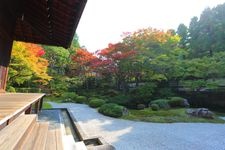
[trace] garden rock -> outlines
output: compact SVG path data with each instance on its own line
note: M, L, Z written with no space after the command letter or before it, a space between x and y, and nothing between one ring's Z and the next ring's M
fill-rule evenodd
M214 113L209 110L210 109L204 108L198 108L196 109L188 109L187 108L186 113L192 116L206 118L211 118L212 120Z
M123 107L123 115L129 115L129 112L127 108Z
M187 108L191 106L190 105L187 99L183 99L183 106Z

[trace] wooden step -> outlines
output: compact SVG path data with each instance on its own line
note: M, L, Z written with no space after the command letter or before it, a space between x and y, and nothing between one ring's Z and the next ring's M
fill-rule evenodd
M24 140L18 148L18 149L22 149L20 150L25 149L23 150L28 149L26 150L32 149L36 139L36 136L38 132L39 125L40 124L36 123L31 130L27 135L25 139L24 137Z
M36 115L21 115L17 118L7 126L0 131L0 150L10 150L17 149L26 136L30 131L33 127L35 122L36 122Z
M20 147L17 148L20 150L43 150L45 149L45 145L46 143L48 130L49 124L48 122L45 122L41 123L36 123L32 130L27 135Z
M44 150L46 145L47 137L48 130L49 124L50 123L39 123L39 127L38 134L37 133L36 141L32 150Z
M49 150L63 150L62 135L61 131L58 127L58 129L53 129L48 131L48 135L46 143L46 148L44 149Z

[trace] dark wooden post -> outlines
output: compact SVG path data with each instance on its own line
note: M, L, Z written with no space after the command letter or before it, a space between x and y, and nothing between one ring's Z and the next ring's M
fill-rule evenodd
M0 93L5 92L7 79L8 72L8 68L6 67L0 66Z
M0 92L4 92L6 88L7 77L8 73L8 67L10 59L12 46L12 42L6 42L1 39L0 40Z
M0 92L4 92L6 87L6 83L7 79L9 62L10 62L11 53L13 42L13 38L14 32L16 25L16 21L19 15L21 14L20 7L21 6L19 2L21 1L17 0L1 0L0 3Z
M4 40L0 38L0 92L4 92L6 88L7 77L8 73L8 67L10 59L12 46L12 41L10 41Z

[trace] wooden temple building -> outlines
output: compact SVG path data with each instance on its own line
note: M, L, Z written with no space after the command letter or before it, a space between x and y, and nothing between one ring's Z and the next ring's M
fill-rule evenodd
M5 92L7 81L8 68L10 61L11 52L13 43L14 40L40 44L59 46L66 48L70 47L71 42L83 11L87 0L0 0L0 150L12 150L16 149L27 150L38 150L47 149L51 150L58 149L63 149L63 143L60 137L60 133L57 131L48 131L48 123L42 122L37 122L37 114L41 109L44 94L36 93L7 93Z

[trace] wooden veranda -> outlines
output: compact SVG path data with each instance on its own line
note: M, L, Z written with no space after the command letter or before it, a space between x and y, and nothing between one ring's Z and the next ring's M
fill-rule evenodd
M32 112L36 113L40 110L42 105L43 99L44 94L34 93L4 93L0 94L0 130L12 122L15 118L21 114L31 114Z

